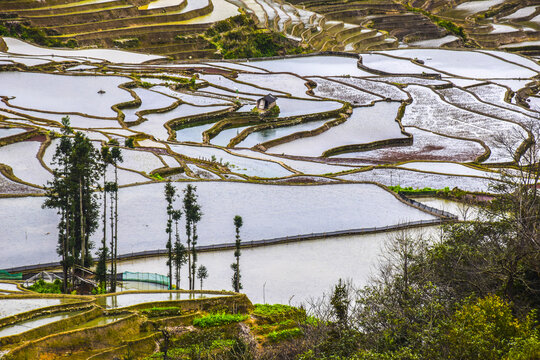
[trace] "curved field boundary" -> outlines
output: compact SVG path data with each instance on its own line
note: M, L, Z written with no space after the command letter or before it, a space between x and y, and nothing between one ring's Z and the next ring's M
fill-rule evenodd
M76 36L82 33L94 32L104 30L127 28L130 28L134 26L145 26L152 27L156 25L165 25L168 23L175 23L210 14L214 9L213 2L209 0L208 4L204 7L181 13L175 14L170 14L148 15L135 17L114 19L96 22L92 22L69 25L54 26L50 28L64 34L63 36ZM177 26L182 24L173 24Z
M274 121L268 121L258 126L251 127L244 130L235 137L231 139L227 147L233 147L242 141L253 132L263 130L265 129L298 124L335 117L344 117L351 108L350 104L343 102L343 106L338 109L319 113L279 118ZM264 146L267 149L272 141L283 139L284 137L276 139L258 145ZM328 123L328 126L337 125L329 121L319 128L318 129L324 128ZM306 137L309 131L301 132L304 136L300 137ZM324 129L322 133L328 129ZM301 134L299 133L293 133L296 134ZM316 129L311 131L318 130Z
M26 131L26 132L1 138L0 139L0 147L3 146L17 142L23 141L27 139L29 139L35 136L39 135L39 131L37 129L33 128Z
M142 338L131 340L124 340L122 345L118 347L112 349L108 349L102 352L92 356L86 360L97 360L104 359L102 360L115 359L128 359L130 355L134 353L141 354L146 354L151 355L155 350L156 344L156 340L161 334L158 332L154 332L149 335Z
M103 310L97 307L93 307L93 308L80 314L71 316L65 319L60 320L28 330L24 332L17 334L0 338L0 346L4 346L9 344L13 344L43 337L49 334L61 331L67 328L73 327L81 323L85 323L96 318L102 314Z
M369 234L387 232L429 226L439 225L449 221L455 220L455 216L451 219L443 218L428 220L422 220L399 224L380 227L375 227L345 230L329 232L307 234L268 239L249 241L242 241L241 248L253 248L281 244L292 243L313 240L322 239L330 236L335 237ZM167 250L162 249L156 250L149 250L124 254L117 256L121 260L128 260L158 256L168 254ZM51 262L51 263L23 266L7 269L5 271L14 272L37 271L43 269L55 268L60 266L60 262ZM236 247L234 243L223 243L221 244L199 246L195 249L200 252L207 252L228 250L232 250ZM430 212L442 212L434 208L430 208Z
M88 297L57 294L30 294L26 293L24 294L13 294L0 296L0 300L23 299L46 299L50 298L57 299L74 299L74 302L55 305L39 308L9 316L0 319L0 327L8 325L33 318L38 316L43 315L70 310L74 310L88 308L95 301L95 297Z
M109 324L101 325L85 329L76 329L56 334L52 334L34 341L26 342L12 350L9 354L9 359L37 359L39 354L43 353L52 348L61 349L69 348L73 344L92 344L100 347L104 350L115 342L121 340L128 336L132 336L138 333L138 323L139 319L136 314L131 314L124 318Z

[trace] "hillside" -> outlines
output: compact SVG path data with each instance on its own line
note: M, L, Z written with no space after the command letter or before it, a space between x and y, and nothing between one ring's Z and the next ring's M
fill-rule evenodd
M301 44L304 49L343 51L380 50L402 47L448 47L503 48L528 54L537 54L539 37L538 10L534 0L448 1L418 0L413 1L391 0L350 1L346 0L319 1L315 0L291 0L291 3L268 0L97 0L71 1L64 0L26 1L10 1L0 3L0 35L15 36L49 46L128 48L137 51L168 56L178 59L205 58L221 58L223 54L203 35L214 23L245 11L259 28L281 33L294 43L287 47L292 49ZM272 34L272 42L284 42ZM246 55L245 51L238 51L239 56Z

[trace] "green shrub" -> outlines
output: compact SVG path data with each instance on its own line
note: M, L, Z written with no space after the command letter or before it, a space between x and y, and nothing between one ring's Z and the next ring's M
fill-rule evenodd
M45 282L45 281L41 279L37 281L31 286L27 288L35 292L42 293L53 293L58 294L62 293L62 281L58 279L57 279L52 283Z
M297 308L292 306L279 304L270 305L266 304L255 304L255 308L253 312L253 315L266 320L272 323L279 323L287 320L304 321L306 318L306 313L304 309Z
M442 189L436 189L428 187L422 188L402 187L399 185L395 185L397 186L388 186L389 189L397 193L401 193L399 192L406 193L416 194L429 193L434 193L432 192L447 194L451 192L451 191L448 186Z
M219 326L227 325L233 323L244 321L248 318L248 315L236 314L219 313L215 314L210 314L203 317L194 319L193 321L193 325L203 328Z
M269 341L274 342L278 342L294 338L295 337L301 336L303 333L301 329L297 327L294 327L296 328L280 330L271 332L266 336Z
M132 138L126 138L125 141L125 146L129 148L134 148L134 139Z

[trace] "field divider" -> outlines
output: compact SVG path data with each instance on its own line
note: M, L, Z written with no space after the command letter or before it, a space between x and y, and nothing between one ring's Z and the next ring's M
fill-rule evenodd
M446 222L457 220L457 216L425 205L404 197L408 200L404 200L412 205L414 202L414 207L420 207L432 213L438 214L440 217L436 219L422 220L415 221L379 227L373 227L343 230L306 234L287 236L275 238L247 241L242 241L241 248L251 248L313 240L322 239L328 237L337 237L378 233L409 229L428 226L440 225ZM118 256L118 260L129 260L164 255L168 253L166 249L156 249L122 254ZM5 270L9 272L21 272L38 271L42 269L48 269L61 266L59 262L51 262L49 263L24 266L10 268ZM200 252L208 252L230 250L234 250L235 244L232 242L208 245L202 245L195 248ZM403 199L403 194L399 197Z

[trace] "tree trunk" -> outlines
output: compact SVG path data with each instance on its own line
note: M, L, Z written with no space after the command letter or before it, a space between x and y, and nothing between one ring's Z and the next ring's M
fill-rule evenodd
M168 235L168 265L169 285L169 290L173 289L172 288L172 276L173 278L172 269L172 240L172 230L170 226L168 225L169 230ZM169 215L168 223L170 224L172 220L172 215L169 210L169 212L168 217Z
M80 221L81 253L81 266L85 268L86 248L86 239L84 227L85 227L85 222L83 212L83 197L82 178L79 178L79 203Z
M193 227L192 233L193 237L191 238L193 239L192 244L192 249L193 259L191 269L192 277L191 275L192 279L191 290L195 290L196 270L197 255L196 252L195 248L197 236L197 228L195 223L194 223L192 229Z
M104 175L103 208L103 232L102 251L104 252L103 257L105 262L104 267L105 270L103 282L103 288L107 290L107 280L106 267L107 269L106 262L106 258L105 253L106 245L107 233L106 229L107 225L106 221L107 219L107 198L106 183L107 185L106 178L106 164L104 170Z
M65 210L63 210L62 212L62 216L65 226L64 224L65 228L63 231L62 238L62 257L63 279L63 292L65 295L68 291L67 285L68 283L68 273L67 252L68 248L67 243L67 239L69 228L69 224L66 218L67 218Z
M115 293L116 289L116 279L114 276L114 204L113 200L114 192L111 193L110 216L111 238L110 247L111 245L111 254L110 273L111 277L110 282L110 291Z
M189 223L186 225L189 230L187 232L187 238L188 264L188 274L189 290L192 290L192 285L191 266L191 224Z
M116 290L117 272L117 262L118 234L118 181L117 168L115 165L115 214L114 241L115 245L114 250L114 274L115 288Z

